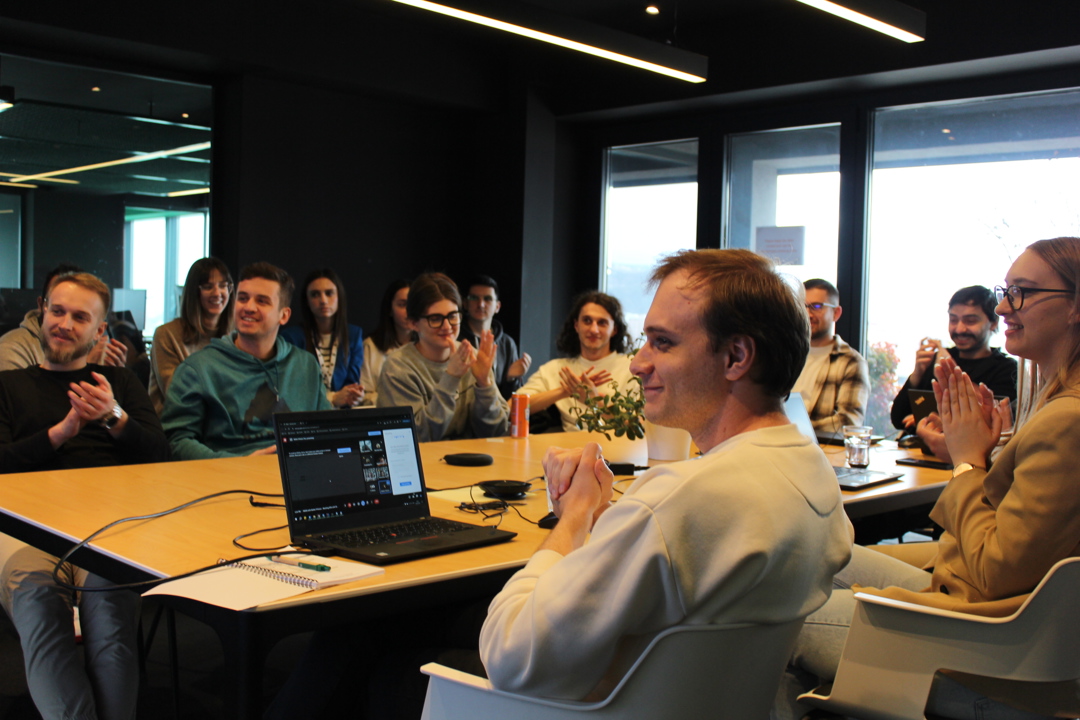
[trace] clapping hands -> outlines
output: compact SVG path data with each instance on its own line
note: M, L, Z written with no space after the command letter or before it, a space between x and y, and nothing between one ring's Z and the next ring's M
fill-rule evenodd
M938 413L940 425L949 457L954 464L967 463L977 467L987 467L990 452L996 444L1004 426L1011 423L1011 413L1006 407L1007 399L1000 404L995 402L991 391L983 385L976 388L968 375L959 369L952 357L941 359L935 368L935 379L933 385L938 407Z
M478 387L487 387L493 382L492 369L496 352L494 337L492 331L486 331L481 335L479 348L474 348L468 340L461 341L449 360L446 371L449 375L459 378L464 376L467 371L472 371Z
M560 370L560 379L562 388L567 396L576 398L580 401L584 401L587 397L597 394L597 388L612 381L611 373L606 370L594 371L593 365L577 376L569 367L564 366Z

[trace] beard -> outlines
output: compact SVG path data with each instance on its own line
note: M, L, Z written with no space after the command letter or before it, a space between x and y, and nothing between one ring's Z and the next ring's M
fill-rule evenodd
M46 361L52 364L63 365L89 354L89 353L97 343L96 339L85 345L81 346L76 346L66 350L60 350L52 347L49 343L48 338L49 336L43 333L40 339L40 343L45 356Z

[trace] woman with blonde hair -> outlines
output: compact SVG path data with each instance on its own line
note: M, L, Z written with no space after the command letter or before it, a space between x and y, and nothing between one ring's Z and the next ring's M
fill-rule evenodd
M1005 350L1022 359L1018 420L1011 439L990 460L1008 416L1004 403L995 405L990 392L976 387L949 357L936 366L934 387L948 451L954 465L953 476L929 516L945 530L937 542L870 549L857 546L849 565L835 577L831 599L807 619L774 711L774 718L801 717L809 710L794 703L795 693L834 677L855 605L851 586L857 584L862 591L959 612L1003 617L1015 611L1053 565L1066 557L1080 556L1080 485L1075 476L1080 460L1080 238L1064 237L1034 242L1012 263L1003 286L995 289L999 301L996 310L1005 323ZM1033 717L986 698L950 680L938 680L928 712L955 717L985 717L987 705L996 705L994 717ZM1062 708L1031 706L1030 710L1049 716Z
M189 269L182 292L180 316L157 328L154 334L150 355L149 396L159 416L163 408L167 391L176 367L191 354L208 345L213 338L222 337L231 331L234 301L232 278L227 266L218 258L208 257L195 261Z

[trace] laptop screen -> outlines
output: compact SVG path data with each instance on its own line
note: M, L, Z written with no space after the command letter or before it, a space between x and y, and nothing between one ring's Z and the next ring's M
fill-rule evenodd
M428 514L422 467L415 434L411 407L287 413L274 414L279 461L291 531L295 534L312 534L398 521Z

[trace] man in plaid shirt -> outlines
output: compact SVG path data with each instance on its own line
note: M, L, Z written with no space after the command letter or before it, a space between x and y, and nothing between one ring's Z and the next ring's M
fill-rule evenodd
M835 323L842 315L837 288L825 279L815 278L804 282L811 334L810 350L803 370L793 389L801 394L816 431L823 433L841 432L843 425L858 425L863 423L869 394L868 368L865 359L835 333Z

